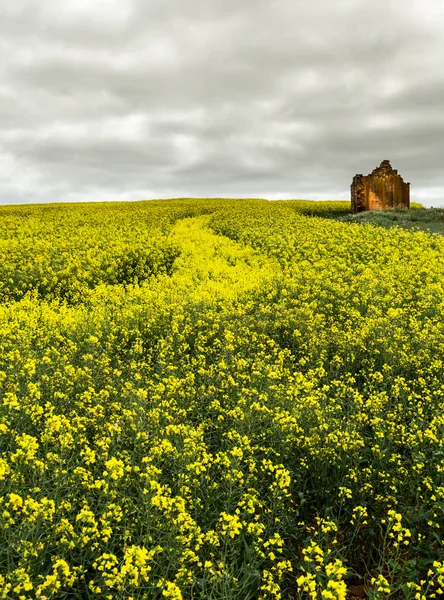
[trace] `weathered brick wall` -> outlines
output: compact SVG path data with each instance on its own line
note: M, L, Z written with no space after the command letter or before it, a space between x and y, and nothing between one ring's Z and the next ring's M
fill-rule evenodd
M390 208L404 208L408 209L410 206L410 184L405 182L395 169L392 169L389 160L383 160L379 167L375 168L372 173L366 176L359 174L354 176L351 186L351 196L352 212L356 213L366 210L378 210Z
M352 212L355 213L361 212L365 210L365 198L364 181L364 177L361 173L354 176L353 181L351 187L351 196Z

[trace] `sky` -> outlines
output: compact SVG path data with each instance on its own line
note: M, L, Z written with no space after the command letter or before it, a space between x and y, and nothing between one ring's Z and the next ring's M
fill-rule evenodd
M132 200L179 197L256 197L274 199L350 199L350 183L356 173L368 174L386 158L410 184L411 200L430 206L444 206L444 0L4 0L0 5L0 204L55 202Z

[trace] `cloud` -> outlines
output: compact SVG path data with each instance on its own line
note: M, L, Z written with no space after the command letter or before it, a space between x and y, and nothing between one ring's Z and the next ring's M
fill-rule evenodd
M444 12L441 0L373 0L310 1L306 0L150 0L70 0L17 0L0 8L0 203L156 198L190 196L218 197L347 198L354 173L367 173L387 157L411 186L412 200L444 205L444 174L440 158L444 153L444 77L441 60L444 44Z

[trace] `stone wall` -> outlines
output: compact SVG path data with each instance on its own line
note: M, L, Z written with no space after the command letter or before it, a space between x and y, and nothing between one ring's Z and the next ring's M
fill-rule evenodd
M355 213L370 210L378 210L390 208L404 208L408 209L410 206L410 183L404 182L402 178L395 169L392 168L388 160L383 160L379 167L375 168L372 173L366 176L359 174L354 176L351 186L351 196L352 212Z

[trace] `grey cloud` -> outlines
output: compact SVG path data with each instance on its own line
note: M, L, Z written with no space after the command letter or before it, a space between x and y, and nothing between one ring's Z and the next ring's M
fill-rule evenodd
M236 0L96 0L66 0L17 0L0 8L0 203L119 199L190 196L348 198L350 181L356 172L369 172L386 157L411 184L412 200L444 204L444 177L440 156L444 155L443 119L444 87L441 59L444 48L444 11L437 0L374 0L346 0L310 2L306 0L258 0L240 3Z

